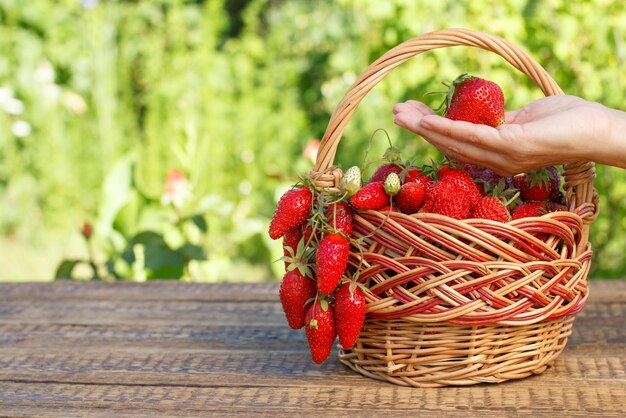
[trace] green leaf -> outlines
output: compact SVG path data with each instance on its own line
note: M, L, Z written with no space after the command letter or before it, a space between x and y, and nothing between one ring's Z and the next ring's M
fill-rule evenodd
M63 260L57 269L55 275L54 280L69 280L73 279L72 272L76 265L80 263L80 260Z
M195 226L196 225L201 232L205 233L208 231L208 227L207 223L205 219L202 215L197 214L197 215L192 215L191 220Z
M99 215L99 229L106 235L113 227L114 221L118 213L127 203L131 197L132 191L132 174L135 158L133 154L130 154L118 161L111 169L108 173L104 181L102 202Z
M207 256L205 251L203 247L193 244L187 243L180 248L176 251L182 255L184 259L189 260L206 260Z

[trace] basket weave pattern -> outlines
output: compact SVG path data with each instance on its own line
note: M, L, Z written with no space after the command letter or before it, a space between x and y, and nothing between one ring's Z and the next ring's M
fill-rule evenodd
M570 211L502 223L482 219L456 220L435 214L421 213L411 215L365 211L355 215L348 275L358 274L358 280L367 287L367 316L357 344L350 350L340 349L340 361L361 374L401 385L420 387L498 382L542 372L564 348L576 313L583 308L588 297L587 278L591 260L588 226L597 216L598 197L593 187L594 165L590 162L575 162L564 165L565 193ZM546 95L563 94L556 82L525 52L496 36L462 29L451 29L422 35L395 47L369 66L349 90L332 115L319 150L316 167L309 175L319 188L336 191L343 172L332 165L338 144L351 115L365 95L394 68L413 56L432 49L461 45L476 47L494 52L532 79Z

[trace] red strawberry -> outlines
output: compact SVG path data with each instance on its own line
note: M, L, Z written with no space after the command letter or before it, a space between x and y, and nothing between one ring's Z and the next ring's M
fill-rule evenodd
M317 285L319 292L327 295L333 292L337 286L341 278L345 271L349 255L350 247L350 241L344 236L338 233L325 234L318 247L316 253L316 265Z
M353 290L350 289L352 283L346 283L338 289L335 299L335 315L336 329L339 339L340 344L345 348L349 348L353 347L359 335L365 318L366 310L365 296L362 291L358 286L354 286Z
M288 231L301 225L307 219L312 203L312 193L307 187L295 188L288 191L280 198L269 227L269 234L272 239L277 239L285 235Z
M295 228L290 230L284 235L283 240L283 253L285 257L291 257L295 255L298 245L298 244L302 238L302 228ZM291 263L285 259L285 267L287 270Z
M504 99L502 91L498 85L490 81L475 77L465 73L458 77L452 84L446 100L446 106L445 117L452 120L460 120L479 124L483 124L495 127L505 123L504 110Z
M306 302L310 299L315 297L316 293L316 286L313 280L301 274L299 270L288 271L283 278L279 291L279 295L282 306L289 325L293 329L299 329L303 327L305 323L305 314L307 309Z
M388 205L390 201L390 197L386 194L383 181L376 181L365 185L355 194L351 198L350 202L356 209L365 210L376 210Z
M466 195L471 208L477 204L481 197L480 192L469 173L460 169L459 169L443 165L438 169L439 180L453 184L457 189Z
M540 216L546 213L547 209L545 204L541 202L529 202L521 204L514 209L511 214L511 218L514 220L529 217L533 217Z
M332 204L326 211L325 216L331 228L336 232L340 232L350 237L352 230L352 222L353 218L352 211L348 203L343 201Z
M469 217L470 211L470 204L467 195L459 190L451 183L443 181L434 182L432 187L426 193L425 199L421 212L435 213L451 217L455 219L465 219Z
M472 209L471 216L473 218L489 219L500 222L509 222L509 213L507 208L501 200L495 197L483 196L479 201L477 205Z
M395 199L395 203L402 213L410 214L418 212L421 207L425 194L425 189L420 182L408 182L403 185Z
M398 209L395 207L391 205L389 205L377 210L379 212L385 213L394 212L398 212Z
M382 180L384 182L387 177L390 173L401 174L402 168L399 164L391 163L386 163L379 166L369 179L369 183L377 182Z
M561 176L559 172L555 166L545 167L549 174L550 190L549 200L552 202L561 203L563 199L563 195L561 191Z
M307 311L305 317L305 329L308 343L313 361L317 364L323 363L328 357L332 349L336 337L336 333L333 309L326 300L314 302L312 306Z
M521 199L525 201L546 201L550 195L551 189L548 172L543 169L539 169L516 177L516 185L520 192Z
M425 174L422 170L416 167L409 167L404 174L403 178L401 177L404 183L412 182L416 182L421 184L426 190L431 182L432 184L432 179L429 175Z

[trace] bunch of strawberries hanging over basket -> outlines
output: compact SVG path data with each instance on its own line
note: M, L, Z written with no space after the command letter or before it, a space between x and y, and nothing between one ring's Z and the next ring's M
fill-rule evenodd
M538 216L555 211L567 210L559 171L553 166L505 178L487 168L448 159L422 164L401 159L401 151L391 145L369 179L363 182L361 169L355 166L346 170L342 177L340 191L334 192L317 188L311 180L305 179L284 194L279 201L269 228L271 239L283 239L285 273L280 288L280 300L289 326L294 329L305 328L313 362L320 364L328 357L337 337L343 348L352 348L357 341L366 313L367 290L357 282L358 277L349 277L346 273L351 251L359 251L359 240L352 238L353 216L364 211L378 211L389 216L412 216L416 214L435 214L456 219L482 219L486 222L514 222L518 219ZM445 118L495 126L505 123L503 95L499 85L464 73L451 84L445 102Z

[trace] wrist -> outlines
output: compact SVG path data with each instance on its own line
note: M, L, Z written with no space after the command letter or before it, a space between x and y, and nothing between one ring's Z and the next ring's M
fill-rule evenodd
M596 161L599 163L624 168L626 168L626 112L613 109L600 105L603 115L603 129L599 130L600 135L596 135L592 140L597 144L600 151Z

